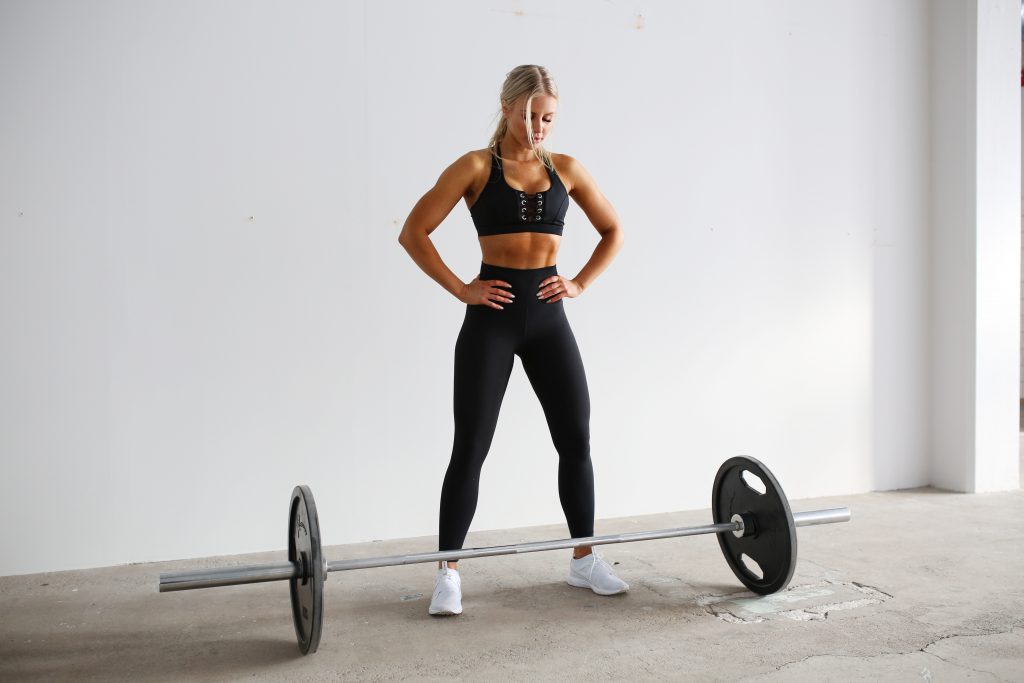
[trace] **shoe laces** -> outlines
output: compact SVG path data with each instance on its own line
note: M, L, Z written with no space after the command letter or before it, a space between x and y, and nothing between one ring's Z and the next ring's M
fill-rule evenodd
M438 570L438 579L454 584L460 584L460 579L457 570L445 567Z
M592 548L590 553L594 559L590 567L590 570L588 574L588 580L592 577L594 570L598 565L599 563L610 572L613 572L611 565L600 556L596 550Z

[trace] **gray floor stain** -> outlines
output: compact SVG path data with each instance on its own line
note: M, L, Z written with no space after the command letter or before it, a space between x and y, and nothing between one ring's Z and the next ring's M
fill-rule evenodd
M856 582L825 579L816 583L790 586L785 590L768 596L759 596L747 591L743 591L722 595L699 595L697 601L709 613L728 623L744 624L757 623L772 619L788 619L796 621L824 621L832 612L853 609L882 603L893 596L876 588Z

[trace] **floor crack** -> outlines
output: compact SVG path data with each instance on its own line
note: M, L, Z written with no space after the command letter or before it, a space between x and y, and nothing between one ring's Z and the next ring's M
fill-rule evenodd
M788 667L795 666L819 657L828 657L858 659L871 659L891 655L909 655L917 652L934 657L952 666L979 673L990 675L1001 681L1008 681L994 672L974 667L947 659L936 653L928 651L929 647L948 639L964 637L986 637L1011 633L1024 624L1024 620L1019 620L1012 623L1005 629L974 633L959 633L947 634L936 638L916 650L893 652L886 652L869 655L854 655L830 653L818 653L805 656L799 659L784 663L776 667L774 671L779 672ZM931 673L926 669L921 672L927 682L931 680Z
M1002 681L1007 681L994 672L977 668L949 660L934 652L927 651L929 648L943 641L956 638L986 637L1011 633L1022 624L1024 624L1024 620L1019 620L1010 624L1007 628L1000 630L996 630L974 633L957 633L949 634L936 638L916 651L935 657L948 664L969 670L990 675Z

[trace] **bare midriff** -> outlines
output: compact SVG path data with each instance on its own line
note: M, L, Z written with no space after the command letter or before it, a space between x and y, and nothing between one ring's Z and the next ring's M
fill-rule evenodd
M547 233L525 232L478 236L482 252L482 261L488 264L517 269L531 269L547 267L556 264L558 250L562 236Z

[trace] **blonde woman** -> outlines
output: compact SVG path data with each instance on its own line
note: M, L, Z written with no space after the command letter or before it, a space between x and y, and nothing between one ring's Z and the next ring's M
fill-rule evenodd
M438 550L461 550L476 508L480 472L491 443L515 355L519 355L523 367L542 406L559 459L558 493L572 538L593 536L594 484L589 441L590 400L583 362L563 307L563 300L580 296L609 265L624 241L616 212L581 164L571 156L548 152L543 143L554 127L558 98L555 82L543 66L521 65L508 73L500 94L501 118L487 148L466 153L444 170L433 187L414 206L403 227L399 241L419 267L466 306L466 315L455 346L454 383L454 445L441 492ZM483 257L478 275L467 285L446 267L429 237L461 198L465 200L477 231ZM592 256L575 278L567 278L555 268L569 197L579 205L601 236ZM601 595L621 594L629 587L590 546L575 548L567 580L570 585L588 588ZM461 614L461 580L456 561L441 561L428 614L451 615Z

